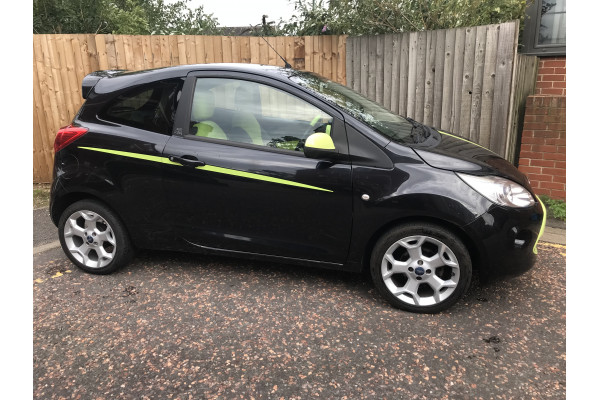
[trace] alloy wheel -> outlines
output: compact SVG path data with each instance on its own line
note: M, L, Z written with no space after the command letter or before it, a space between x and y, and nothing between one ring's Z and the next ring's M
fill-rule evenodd
M457 257L449 247L439 240L425 235L416 235L403 238L393 243L386 251L381 262L381 276L384 283L392 295L404 303L415 306L429 306L436 305L444 301L456 290L460 277L460 270Z
M116 247L116 242L113 230L106 220L96 213L88 210L80 210L71 214L65 223L63 232L66 246L68 250L76 260L85 266L91 268L101 268L106 266L111 263L115 255Z

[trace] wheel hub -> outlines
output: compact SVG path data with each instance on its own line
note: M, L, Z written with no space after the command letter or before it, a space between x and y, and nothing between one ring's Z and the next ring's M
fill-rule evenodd
M460 277L460 271L457 257L449 247L436 238L423 235L416 235L399 239L389 247L382 260L381 272L384 283L390 292L400 300L408 304L420 306L428 306L438 304L447 299L457 287Z
M64 239L67 249L76 260L85 266L91 268L100 268L105 267L111 263L115 255L116 241L112 228L106 221L106 220L96 213L88 210L80 210L72 213L66 221L63 230Z

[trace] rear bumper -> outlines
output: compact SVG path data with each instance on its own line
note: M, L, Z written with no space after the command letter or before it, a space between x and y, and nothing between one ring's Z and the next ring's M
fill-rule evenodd
M464 228L475 242L479 253L478 264L481 280L486 280L501 276L512 276L521 274L532 268L535 263L537 254L536 245L542 233L545 222L545 210L541 202L537 201L533 206L525 209L512 209L496 206L492 207L486 212Z
M50 195L49 210L51 219L55 226L58 226L58 220L60 216L53 210L56 206L56 200L60 193L59 178L57 177L56 168L53 168L53 178L50 190Z

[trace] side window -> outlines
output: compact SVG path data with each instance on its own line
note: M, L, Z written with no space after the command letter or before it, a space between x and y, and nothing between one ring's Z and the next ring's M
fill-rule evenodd
M109 103L100 114L100 118L109 121L162 134L171 134L176 110L183 85L183 79L173 79L151 83L124 93L118 96Z
M220 78L197 78L192 105L190 127L190 135L258 145L294 151L302 151L306 138L313 133L320 132L332 135L333 118L316 107L297 97L286 92L267 85L243 80Z

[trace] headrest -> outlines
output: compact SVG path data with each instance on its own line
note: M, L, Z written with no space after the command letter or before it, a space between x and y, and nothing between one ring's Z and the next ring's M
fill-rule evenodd
M191 119L195 121L201 121L206 120L212 117L214 113L215 103L214 94L207 90L196 90L194 94L192 114Z
M257 111L257 105L254 101L252 91L246 86L242 84L236 89L235 96L235 108L239 111L254 113Z

